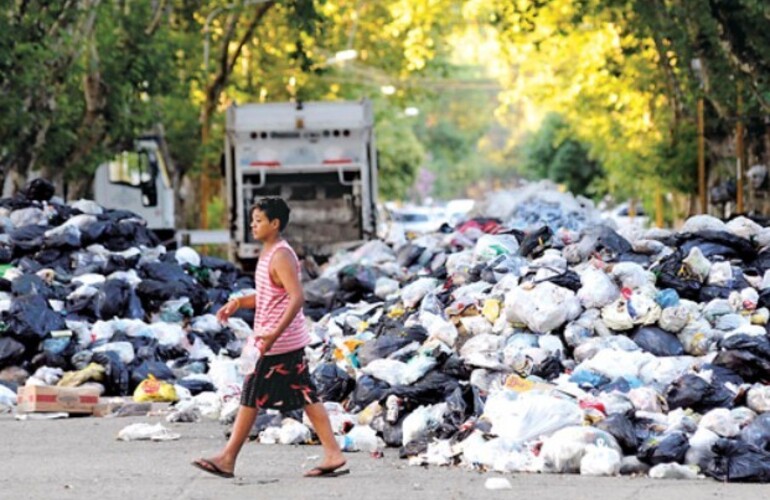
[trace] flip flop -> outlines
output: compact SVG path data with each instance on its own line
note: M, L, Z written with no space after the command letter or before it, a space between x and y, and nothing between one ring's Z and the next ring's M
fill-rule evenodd
M341 470L339 469L345 464L335 467L315 467L306 472L303 476L311 478L320 477L337 477L351 473L349 469L345 469Z
M205 472L224 478L233 478L234 476L233 472L228 472L221 469L214 463L210 460L206 459L199 459L190 463L195 467Z

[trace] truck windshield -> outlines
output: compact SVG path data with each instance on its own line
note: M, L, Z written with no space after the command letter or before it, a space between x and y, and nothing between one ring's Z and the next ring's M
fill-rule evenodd
M121 183L136 187L140 187L144 184L152 181L152 174L149 165L149 159L146 151L128 151L120 154L112 161L109 164L109 181L113 183Z

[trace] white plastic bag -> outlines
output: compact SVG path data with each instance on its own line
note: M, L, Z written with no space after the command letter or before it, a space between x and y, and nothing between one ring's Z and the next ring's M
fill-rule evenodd
M438 284L438 280L431 278L420 278L401 289L401 297L405 306L409 308L413 308L417 306L426 294L435 289Z
M500 255L511 255L516 253L519 248L518 240L512 235L507 234L499 235L484 234L477 242L473 252L475 262L486 262Z
M584 455L580 462L580 474L587 476L614 476L619 475L622 457L618 450L604 446L598 446L591 444L586 447Z
M281 427L278 433L278 442L281 444L301 444L309 442L312 436L309 428L302 423L290 418L287 418L282 421Z
M584 308L588 309L595 308L600 308L605 306L616 300L620 293L620 291L607 274L597 269L590 267L582 273L580 277L582 286L578 291L577 296Z
M441 403L431 406L421 406L416 409L404 419L402 426L402 444L405 446L411 442L424 436L430 430L439 425L442 421L447 408L447 403Z
M240 356L238 359L238 372L242 375L248 375L255 371L257 363L261 355L258 347L260 338L255 335L252 335L244 341Z
M512 401L503 399L491 407L488 400L484 415L492 424L492 433L515 442L523 442L543 436L547 436L566 426L582 424L583 413L575 402L555 397L537 394L527 394Z
M738 425L733 418L730 410L723 408L715 408L704 415L700 420L699 427L707 429L722 437L733 437L739 434L740 430Z
M715 217L708 215L696 215L689 218L684 224L681 230L682 233L697 233L710 230L717 231L727 231L727 227L725 223Z
M573 473L581 471L581 462L589 445L613 450L618 454L617 461L619 470L620 456L620 448L613 436L602 430L593 427L577 426L573 424L555 432L545 440L541 449L542 467L544 472Z
M693 467L673 462L659 464L651 468L649 472L649 477L656 479L698 479L698 471Z
M384 299L391 295L399 290L399 282L393 279L385 277L379 277L376 282L374 294L379 298Z
M693 247L686 258L682 262L693 275L697 277L699 281L704 282L709 275L711 267L711 262L704 256L699 247Z
M508 320L513 323L522 323L528 326L533 332L542 333L547 333L560 327L565 323L578 317L582 310L579 300L571 290L555 285L550 282L543 282L530 289L526 289L521 286L515 288L506 296L505 309Z
M498 370L502 370L504 367L501 362L501 338L495 335L489 334L482 334L470 338L463 346L460 350L460 355L467 365Z
M178 440L182 435L172 432L159 423L154 425L143 423L135 423L123 428L118 434L117 439L123 441L151 440L152 441L163 441Z
M758 413L764 413L770 411L770 386L755 384L749 390L747 394L747 406L754 411Z

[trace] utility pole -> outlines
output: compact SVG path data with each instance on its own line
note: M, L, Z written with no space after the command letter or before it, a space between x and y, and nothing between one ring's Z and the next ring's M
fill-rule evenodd
M702 95L698 98L697 107L697 135L698 139L697 144L698 149L697 153L698 161L698 188L700 204L700 214L707 214L706 176L705 162L704 111L704 100Z
M736 138L736 153L737 205L736 209L738 213L745 213L744 202L745 156L744 139L744 125L742 116L743 111L742 85L740 81L737 84L737 109Z

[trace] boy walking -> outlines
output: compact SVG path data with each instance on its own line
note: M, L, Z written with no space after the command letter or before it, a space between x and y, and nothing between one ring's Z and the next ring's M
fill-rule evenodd
M300 279L299 260L291 247L280 235L288 223L290 210L282 198L262 198L251 210L251 228L254 238L263 244L255 276L256 294L228 301L216 314L218 320L223 323L240 308L255 308L254 330L260 355L253 372L246 377L242 391L241 402L229 440L223 449L214 457L194 460L193 465L209 473L227 478L233 477L236 459L255 421L259 408L271 408L286 411L303 408L317 433L324 450L324 458L321 464L305 473L305 477L336 476L350 471L340 469L347 463L335 439L328 416L311 380L304 349L310 342L302 309L304 297Z

